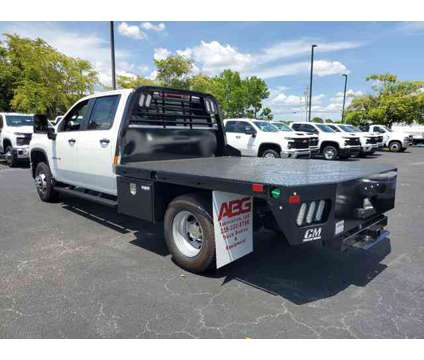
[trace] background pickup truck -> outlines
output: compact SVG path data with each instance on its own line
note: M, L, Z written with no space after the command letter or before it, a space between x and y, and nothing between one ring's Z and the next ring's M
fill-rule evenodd
M253 251L253 229L259 230L263 227L276 231L291 245L295 246L311 242L337 250L352 246L367 249L387 238L385 213L394 207L397 170L389 166L354 163L324 163L318 160L267 159L252 157L240 157L240 152L227 144L217 102L211 95L156 87L141 87L135 90L120 90L89 96L78 101L64 116L55 128L49 127L45 116L35 115L34 134L30 147L32 173L38 195L42 201L54 201L58 194L67 194L115 208L120 213L151 222L163 222L166 243L175 262L189 271L202 272L210 268L223 266Z
M370 133L375 133L380 134L383 138L384 146L388 148L392 152L402 152L406 150L409 146L411 140L408 135L402 132L392 130L382 125L363 125L359 128L364 131Z
M28 114L8 113L0 113L0 156L4 157L8 165L11 167L15 166L20 161L29 161L29 145L31 140L33 129L33 115Z
M378 148L379 136L361 131L357 128L349 124L326 124L334 130L338 132L351 134L353 136L358 136L360 140L361 144L361 149L359 154L361 157L365 157L367 155L375 153Z
M361 149L360 137L352 135L339 133L326 124L320 124L309 122L295 122L290 124L293 130L317 134L319 138L319 153L327 160L346 159L353 155L358 155Z
M305 156L310 157L310 142L309 137L302 134L298 134L294 131L282 133L279 128L275 126L268 121L247 119L226 119L224 122L228 144L239 150L243 156L250 156L270 158L293 157Z

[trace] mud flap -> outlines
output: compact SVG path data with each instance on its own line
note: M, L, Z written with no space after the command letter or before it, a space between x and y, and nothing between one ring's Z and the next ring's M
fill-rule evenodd
M217 268L222 267L252 252L253 248L253 198L243 195L217 191L213 191L213 217L215 238L216 254L216 260Z

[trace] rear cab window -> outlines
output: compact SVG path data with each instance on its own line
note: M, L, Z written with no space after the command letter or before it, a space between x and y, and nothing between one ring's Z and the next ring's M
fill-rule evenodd
M108 96L97 98L95 100L88 123L87 130L107 130L112 127L120 97L119 95L111 95L113 96Z

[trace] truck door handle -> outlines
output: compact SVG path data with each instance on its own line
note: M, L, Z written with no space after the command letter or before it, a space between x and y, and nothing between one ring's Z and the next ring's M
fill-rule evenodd
M103 144L101 145L105 144L109 144L110 142L110 140L108 139L103 139L99 140L100 144Z
M72 145L75 144L76 140L74 139L70 139L69 138L68 143Z

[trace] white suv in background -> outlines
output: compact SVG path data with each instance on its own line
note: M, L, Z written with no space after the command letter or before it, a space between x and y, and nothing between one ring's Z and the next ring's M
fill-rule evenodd
M359 136L361 144L361 150L359 154L361 156L365 156L374 153L378 148L378 142L380 136L364 132L350 124L326 124L329 126L335 130L335 131L344 133L348 133L354 136Z
M286 136L281 133L279 129L268 121L240 118L242 119L228 119L224 120L227 141L229 145L239 150L243 156L250 156L272 158L279 158L283 156L292 157L306 156L310 158L309 141L308 136L302 135L298 135L294 132Z
M338 133L326 124L307 122L294 122L290 124L293 130L304 132L317 134L319 138L319 153L327 160L346 159L353 155L357 155L361 149L361 145L359 137L354 135Z
M33 129L33 115L28 114L10 113L0 113L0 156L3 156L10 167L15 166L20 160L29 161L29 145L32 137Z
M311 133L299 132L297 132L289 127L286 123L281 122L277 121L271 121L271 123L279 129L286 137L290 137L294 134L301 136L306 136L309 140L309 149L311 152L311 154L318 153L319 151L319 145L318 147L319 140L318 136L315 135Z

